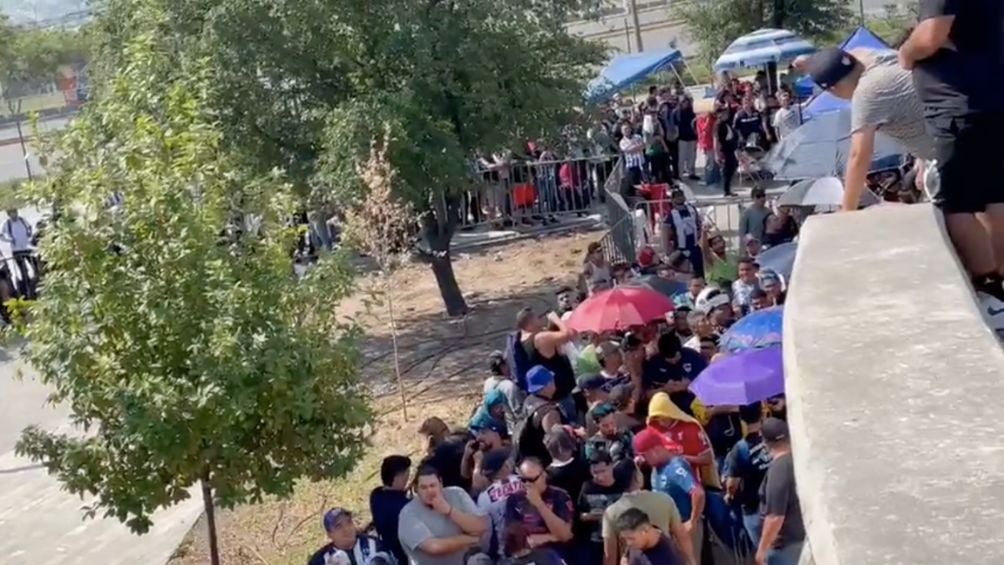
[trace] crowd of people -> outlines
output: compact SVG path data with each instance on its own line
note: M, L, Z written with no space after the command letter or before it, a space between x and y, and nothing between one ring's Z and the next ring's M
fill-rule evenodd
M844 176L845 190L843 210L857 210L866 181L876 136L880 132L894 139L916 157L916 184L932 195L932 202L944 212L946 227L993 327L1004 328L1004 192L999 181L1004 163L1004 146L995 139L1004 118L1004 100L999 93L1004 61L1004 7L998 0L974 0L970 2L920 1L918 22L896 51L823 49L797 63L820 88L851 103L851 148Z
M752 162L759 158L774 144L800 125L801 117L793 104L796 99L789 84L782 84L777 93L769 92L765 74L761 72L751 81L744 81L724 75L720 77L712 112L696 112L693 99L678 80L672 87L650 87L647 99L635 108L630 102L615 98L601 127L612 139L625 161L625 175L621 191L628 198L635 196L635 187L645 184L671 184L680 179L701 180L696 164L698 153L703 153L706 164L703 171L703 180L707 185L721 184L724 195L732 195L732 182L742 162ZM761 179L769 173L761 170Z
M464 427L452 427L436 416L425 419L418 431L427 443L427 451L417 462L399 454L387 457L381 465L381 482L369 499L373 534L350 535L358 526L347 509L334 508L325 515L323 525L330 541L313 556L309 565L467 565L701 565L741 563L785 565L798 563L805 535L794 484L784 395L746 406L704 406L688 387L705 369L722 358L719 338L743 315L785 303L784 279L771 271L760 271L755 259L775 217L759 197L744 221L749 228L742 253L729 250L725 238L707 226L684 228L680 212L690 215L691 205L678 198L672 206L681 249L672 238L668 254L648 249L650 262L614 271L597 243L588 246L577 285L557 289L553 309L543 315L526 307L517 314L514 330L488 359L482 397ZM687 290L673 297L676 308L662 319L620 331L578 333L565 323L581 299L627 282L644 272L684 285Z
M672 191L661 250L643 249L636 265L609 265L599 244L588 247L578 287L559 289L553 310L544 315L522 309L503 349L490 355L482 399L465 427L451 428L439 418L428 418L419 429L428 447L413 473L411 459L397 455L386 458L370 502L376 537L358 534L350 512L336 507L322 521L330 542L311 559L311 564L393 565L536 564L720 565L731 562L782 565L798 564L805 545L805 531L796 489L784 395L744 406L706 406L689 387L709 365L721 361L720 338L739 318L785 302L784 280L756 263L760 249L794 239L799 226L785 210L770 210L759 190L741 219L742 249L734 253L685 199L682 191ZM950 2L923 0L918 25L895 54L826 49L797 63L821 88L852 102L852 146L845 176L845 211L857 208L866 179L876 131L897 139L918 161L916 184L936 183L933 201L945 211L949 232L983 299L1004 300L999 230L1001 192L991 173L1004 166L1000 143L993 143L1004 113L998 86L1004 65L1001 30L1004 8L999 1ZM626 170L623 192L630 197L640 185L696 176L691 157L694 146L708 154L707 177L719 171L726 195L742 152L781 140L795 125L789 96L771 97L759 76L751 83L727 81L710 115L693 116L692 102L681 88L656 89L636 108L613 110L595 137L622 153ZM580 334L565 323L579 299L626 282L641 272L688 285L664 320L619 331Z

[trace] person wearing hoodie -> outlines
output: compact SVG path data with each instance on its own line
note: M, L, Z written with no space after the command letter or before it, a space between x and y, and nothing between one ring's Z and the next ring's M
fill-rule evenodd
M489 484L481 470L485 455L491 451L504 447L509 444L510 439L504 422L493 416L490 410L482 406L475 414L469 423L468 429L472 437L466 444L461 464L461 473L464 478L471 481L470 492L475 495Z
M408 457L400 455L393 455L385 457L381 464L380 473L382 485L377 487L371 492L369 502L370 510L375 528L386 549L397 559L398 563L407 563L407 557L398 538L398 520L401 511L410 500L408 491L411 462Z
M703 485L710 488L721 489L722 485L715 461L712 447L706 433L698 420L682 411L665 392L658 392L650 399L647 423L648 427L665 435L674 442L682 447L683 453L682 457L690 464Z

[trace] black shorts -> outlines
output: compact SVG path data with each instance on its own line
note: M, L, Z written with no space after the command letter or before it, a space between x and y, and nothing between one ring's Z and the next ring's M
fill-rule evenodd
M941 116L927 119L927 126L934 136L935 155L940 175L940 187L933 202L946 213L972 213L984 211L989 204L1004 203L1004 127L1004 113L987 114L962 117Z

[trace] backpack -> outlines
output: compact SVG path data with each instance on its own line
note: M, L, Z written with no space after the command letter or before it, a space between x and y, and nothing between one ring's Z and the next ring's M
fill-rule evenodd
M516 455L515 460L519 461L527 457L535 457L541 459L545 466L551 459L543 443L545 432L542 425L543 417L547 410L559 410L552 402L543 402L537 406L518 424L518 428L512 436L514 438Z

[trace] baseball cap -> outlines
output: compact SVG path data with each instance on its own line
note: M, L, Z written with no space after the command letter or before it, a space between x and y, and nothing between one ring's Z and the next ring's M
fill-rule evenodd
M502 470L505 464L509 459L512 451L507 447L501 447L493 449L484 454L481 466L482 473L487 477L492 477Z
M775 442L789 439L789 429L787 423L783 420L771 417L764 420L761 429L761 435L766 442Z
M527 391L532 394L541 391L554 381L554 373L540 365L536 365L527 372Z
M470 431L475 432L482 430L488 430L493 431L502 435L506 435L506 428L504 424L496 419L486 410L478 410L469 423L468 427Z
M655 263L656 255L655 250L650 247L646 246L640 251L638 258L638 264L643 267L650 266Z
M597 348L597 353L600 358L606 358L621 351L621 347L618 343L611 341L603 341Z
M833 87L852 72L858 60L840 48L829 48L818 51L810 57L806 64L806 71L813 81L823 89L827 90Z
M341 518L345 517L352 518L352 513L345 508L335 507L326 512L323 518L323 525L325 532L330 532L338 523Z
M727 294L716 288L708 287L700 293L695 301L695 305L696 309L701 311L706 314L717 308L730 304L730 300Z
M606 380L602 375L596 374L587 374L578 378L577 383L578 388L583 391L594 391L600 389L604 386Z
M658 447L662 447L671 453L679 454L683 452L682 447L671 439L663 434L652 428L647 427L635 435L632 442L635 453L642 454Z
M626 404L633 394L634 388L632 384L628 383L625 383L614 386L610 391L608 398L609 403L615 406L622 406Z

